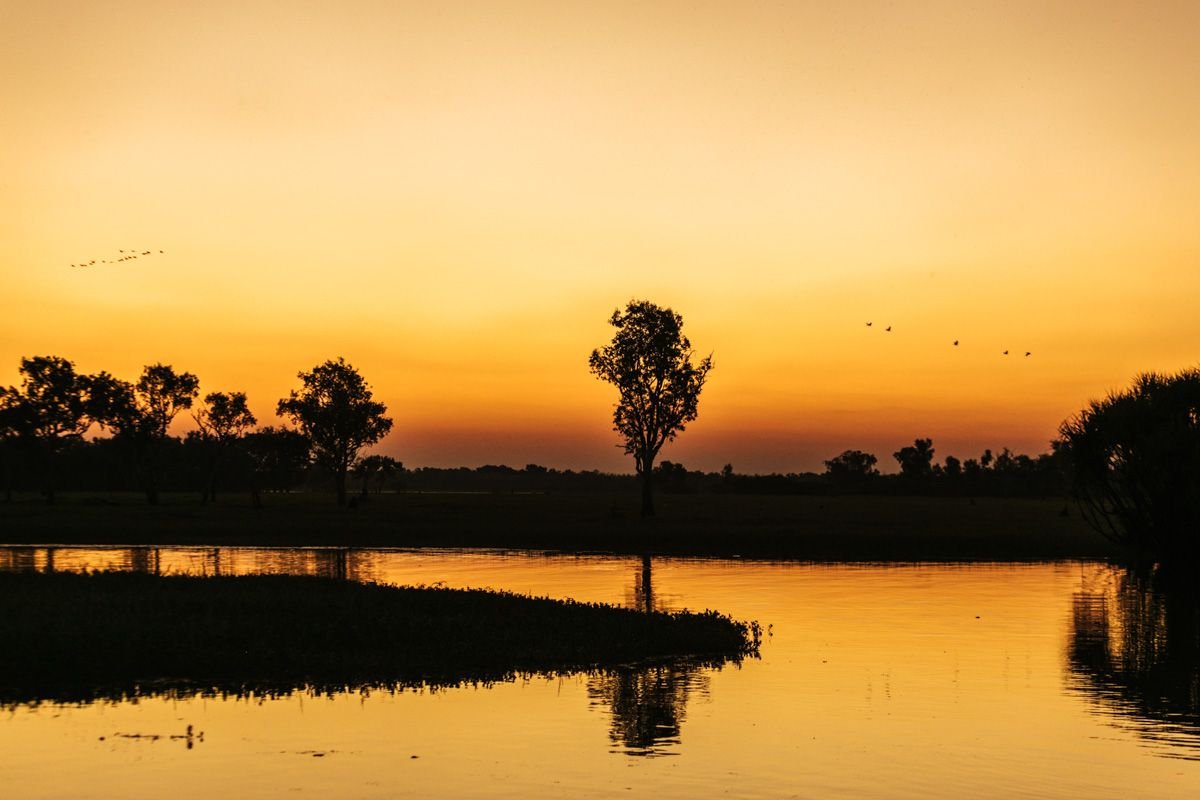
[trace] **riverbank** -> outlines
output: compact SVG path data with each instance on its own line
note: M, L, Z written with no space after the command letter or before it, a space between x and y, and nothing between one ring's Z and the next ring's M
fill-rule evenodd
M0 506L0 544L112 544L376 547L475 547L686 556L737 557L823 561L1025 561L1118 558L1122 551L1087 526L1062 499L839 496L664 495L658 498L659 516L645 520L638 517L636 496L595 494L389 494L373 496L353 509L336 507L328 496L313 494L268 495L265 508L253 509L245 498L232 496L202 507L193 496L166 496L159 506L149 506L137 495L64 495L54 507L30 497Z
M110 572L86 574L0 573L0 637L7 653L0 661L0 703L53 699L80 700L168 691L274 692L307 686L325 687L453 685L465 682L503 680L522 673L576 671L640 661L688 657L719 663L757 653L757 627L713 613L642 613L628 609L476 590L388 586L322 578L289 576L193 577Z

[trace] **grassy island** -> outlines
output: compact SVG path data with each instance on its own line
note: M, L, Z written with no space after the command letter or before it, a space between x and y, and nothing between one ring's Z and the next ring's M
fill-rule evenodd
M285 576L195 577L108 572L87 574L0 573L0 639L6 646L0 661L0 701L113 697L177 687L226 691L280 691L303 686L331 687L443 685L504 679L522 673L583 670L649 660L690 657L717 663L757 653L758 628L715 613L642 613L613 606L580 603L477 590L387 586L321 578Z

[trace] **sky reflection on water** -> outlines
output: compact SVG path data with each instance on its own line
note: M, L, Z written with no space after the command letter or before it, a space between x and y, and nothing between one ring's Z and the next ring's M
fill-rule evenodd
M64 760L92 765L78 785L60 771L20 770L21 797L65 795L83 786L98 796L135 773L119 794L137 797L143 768L179 770L186 779L181 798L230 790L230 779L201 765L232 758L256 785L246 796L284 796L289 786L359 796L691 796L729 792L738 796L999 797L1193 797L1200 788L1197 754L1195 615L1179 602L1109 566L1095 564L874 566L655 560L648 576L641 559L419 552L173 548L159 549L2 548L0 568L75 569L96 567L205 574L281 571L383 581L497 588L531 594L661 608L712 608L771 627L760 660L718 670L679 664L560 677L532 677L490 687L398 692L347 692L328 697L302 693L280 698L144 698L137 702L13 709L0 724L0 746L28 767ZM113 739L113 733L182 734L189 723L206 735L190 752L173 739Z

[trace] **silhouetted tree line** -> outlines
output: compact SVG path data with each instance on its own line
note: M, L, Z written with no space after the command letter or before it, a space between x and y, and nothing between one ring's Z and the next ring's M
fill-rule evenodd
M383 455L358 456L363 448L381 439L392 424L358 372L339 358L299 374L303 387L280 400L277 408L295 427L259 425L243 392L209 392L201 399L197 376L163 364L148 365L134 384L104 373L80 374L70 361L53 355L21 359L21 386L0 388L0 460L5 493L38 491L51 503L58 492L144 492L149 503L156 503L161 491L195 491L203 504L215 500L219 492L248 493L257 506L265 493L334 487L340 502L354 502L384 491L559 492L621 492L641 487L645 498L646 476L557 469L538 465L405 469L398 461ZM936 464L931 440L921 439L893 454L901 471L896 475L880 475L875 455L851 449L826 462L826 472L759 475L737 474L729 464L720 472L693 471L666 459L649 470L650 485L662 493L817 494L841 493L985 495L1051 495L1063 492L1064 480L1059 457L985 453L962 462L952 456ZM172 421L186 410L197 426L181 438L167 433Z
M264 490L288 490L322 473L332 479L339 503L347 503L347 480L353 470L362 474L364 495L374 477L387 473L395 462L380 456L358 459L360 450L380 440L393 424L357 370L339 358L298 374L303 386L278 402L277 412L296 427L258 427L243 392L210 392L199 403L199 378L164 364L148 365L134 384L105 373L78 373L72 361L56 356L39 356L20 360L21 386L0 387L0 460L3 464L4 496L7 501L15 489L36 489L52 504L59 490L141 490L150 504L156 504L162 489L198 488L203 503L215 499L219 486L249 491L257 506ZM182 439L168 434L170 425L184 410L190 410L198 428ZM89 440L83 438L91 430L109 434Z
M778 495L825 495L848 494L901 495L1062 497L1069 490L1064 458L1054 453L1031 456L1013 453L1005 447L998 456L987 450L978 458L961 460L951 455L942 463L934 462L932 440L921 439L893 454L901 471L883 475L875 466L878 462L875 455L857 450L848 450L825 462L826 469L824 473L738 474L729 463L719 472L690 471L680 464L665 460L653 471L656 488L666 494L715 493Z

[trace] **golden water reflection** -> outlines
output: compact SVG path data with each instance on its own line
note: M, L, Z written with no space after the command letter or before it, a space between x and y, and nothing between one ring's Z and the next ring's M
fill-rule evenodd
M1200 595L1194 586L1170 582L1152 570L1126 570L1111 567L1089 575L1073 598L1068 659L1072 688L1091 698L1100 712L1118 724L1127 725L1153 743L1171 745L1164 753L1181 758L1200 759Z
M161 548L156 554L122 549L0 548L0 569L136 568L202 574L283 571L356 577L400 584L443 584L663 609L712 608L771 627L760 659L718 670L684 665L647 665L599 674L529 676L498 685L400 691L299 692L283 696L142 698L137 702L15 709L0 717L0 786L18 787L17 797L158 797L169 774L178 800L223 796L292 797L296 792L355 797L640 797L660 800L709 796L929 798L933 797L1194 798L1200 790L1200 761L1192 761L1200 735L1195 719L1196 674L1188 653L1188 609L1158 587L1145 588L1104 564L846 565L654 559L648 571L640 558L471 552ZM113 732L183 735L188 724L206 736L191 752L174 740L113 739Z

